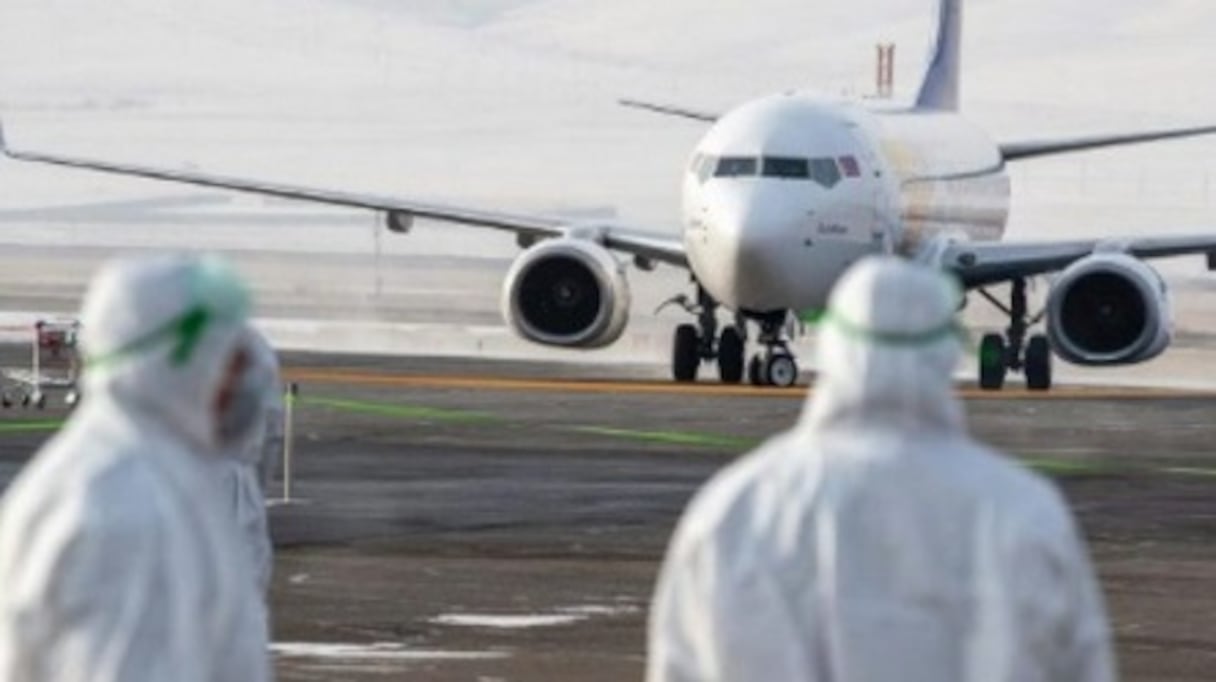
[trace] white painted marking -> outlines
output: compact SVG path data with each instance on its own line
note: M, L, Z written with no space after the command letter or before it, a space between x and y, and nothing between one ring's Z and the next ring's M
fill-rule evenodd
M559 613L589 617L598 616L613 616L634 614L640 612L641 608L639 606L631 604L609 605L601 605L589 604L558 609Z
M364 644L342 643L284 642L275 642L270 647L272 653L281 658L305 658L351 660L387 660L410 661L459 660L486 660L506 658L510 654L498 651L464 651L409 649L399 643L383 642Z
M587 615L573 614L519 614L511 615L489 614L444 614L433 618L427 621L434 624L461 627L473 627L499 629L521 629L570 625L588 619Z
M443 614L427 620L433 624L461 627L472 627L502 629L520 629L571 625L595 617L614 616L635 613L641 609L635 605L600 605L590 604L556 608L553 613L525 614L491 614L457 613Z

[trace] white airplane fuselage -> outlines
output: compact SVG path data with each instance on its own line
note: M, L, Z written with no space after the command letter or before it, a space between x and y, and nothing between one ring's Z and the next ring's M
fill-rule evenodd
M935 240L993 241L1002 238L1009 212L1010 184L998 146L981 130L953 112L879 108L802 93L790 93L760 99L741 106L718 120L699 143L683 179L683 234L691 268L705 290L729 310L759 313L821 309L838 277L856 260L871 253L896 253L914 257Z

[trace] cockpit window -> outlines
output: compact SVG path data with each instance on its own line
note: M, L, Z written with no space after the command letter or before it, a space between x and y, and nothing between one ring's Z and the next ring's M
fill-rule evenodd
M856 178L861 176L861 172L860 165L856 157L849 155L839 158L839 163L844 175L850 178Z
M714 177L736 177L753 176L757 175L758 165L757 159L753 157L723 157L718 160L716 169L714 173Z
M758 175L768 178L800 180L811 180L830 190L848 177L860 177L860 171L855 157L845 157L839 160L830 157L812 158L767 156L762 158L748 157L698 155L692 161L691 170L703 184L710 177L724 178L753 177Z
M806 179L810 177L809 161L803 158L781 157L764 157L762 161L762 175L766 177L793 179Z
M810 170L811 178L817 183L827 188L832 188L841 181L842 177L841 172L834 158L816 158L810 160Z

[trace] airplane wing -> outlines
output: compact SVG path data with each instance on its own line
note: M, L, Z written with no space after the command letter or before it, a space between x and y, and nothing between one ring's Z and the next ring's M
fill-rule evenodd
M1216 126L1204 126L1168 129L1124 134L1095 135L1049 140L1011 142L1000 144L1000 150L1006 162L1103 148L1206 135L1216 134Z
M1207 255L1209 269L1216 268L1216 232L1207 234L1167 236L1125 239L1087 240L1060 242L1033 242L955 243L945 248L940 258L942 266L957 273L967 289L1059 271L1076 261L1095 253L1113 252L1126 254L1143 259L1152 259L1192 255Z
M682 240L676 235L627 227L611 221L583 221L547 215L531 215L420 201L398 197L341 191L230 177L188 170L174 170L49 154L14 150L7 145L0 126L0 152L15 160L146 178L324 204L381 211L390 216L390 229L405 231L399 219L421 218L512 232L526 238L541 238L565 236L575 231L589 236L609 248L642 258L687 268L687 260Z
M716 121L720 118L719 114L712 113L678 106L662 104L632 99L621 99L617 101L621 106L643 110L670 116L711 123Z

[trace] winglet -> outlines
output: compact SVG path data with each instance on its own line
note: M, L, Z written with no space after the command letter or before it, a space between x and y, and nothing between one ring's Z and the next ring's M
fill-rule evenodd
M4 135L3 122L0 118L0 153L7 155L9 154L9 150L6 143Z
M916 106L920 108L954 111L958 109L962 32L962 0L939 0L938 21L936 36L930 55L930 59L916 101Z

